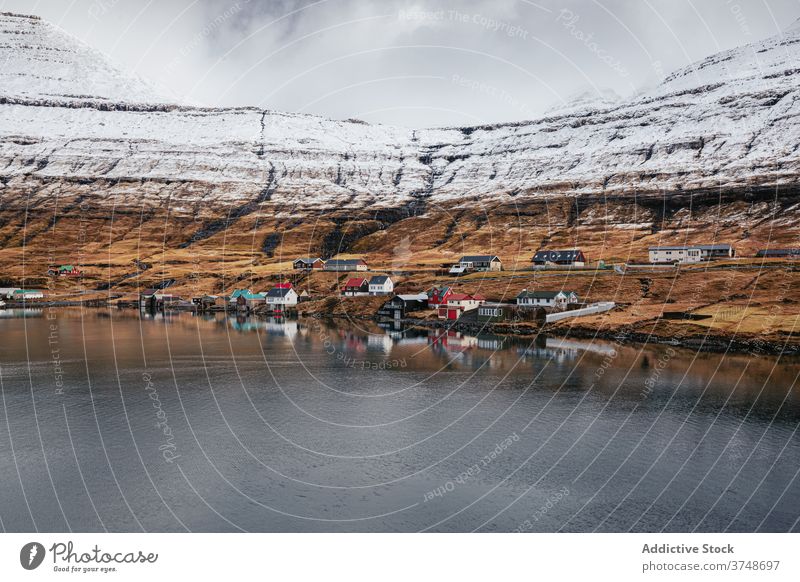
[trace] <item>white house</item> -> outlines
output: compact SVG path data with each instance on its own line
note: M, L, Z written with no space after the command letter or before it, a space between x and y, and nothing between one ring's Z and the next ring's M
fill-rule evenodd
M735 257L735 249L729 244L712 244L708 245L694 245L674 246L652 247L648 248L649 254L649 260L651 264L696 263L721 258L731 258Z
M470 255L461 257L458 263L451 268L449 273L456 275L474 271L482 272L493 271L502 271L502 264L498 256L490 255Z
M267 305L277 307L283 307L296 306L298 302L299 296L293 288L280 287L276 287L265 293L266 303Z
M516 297L517 305L528 307L536 307L549 308L561 310L565 309L570 304L578 303L579 299L576 293L569 291L532 291L524 290Z
M467 311L471 311L477 309L485 302L485 298L480 295L458 294L453 293L449 296L446 304L438 307L438 319L445 319L456 320Z
M11 287L7 288L0 288L0 298L11 299L14 292L18 290L19 288L14 287Z
M369 295L373 295L377 296L382 295L388 295L392 293L394 289L394 284L390 277L381 275L382 276L373 276L369 281Z

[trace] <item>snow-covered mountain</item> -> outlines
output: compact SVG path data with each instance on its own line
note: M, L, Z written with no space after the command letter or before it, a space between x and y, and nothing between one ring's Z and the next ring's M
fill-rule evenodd
M51 196L54 184L65 184L99 200L113 193L116 203L161 204L167 196L175 209L236 201L270 202L299 209L403 206L413 202L450 203L468 197L502 201L549 196L621 196L725 191L730 193L797 186L800 168L800 25L790 26L781 36L718 54L670 75L658 88L631 100L557 113L530 122L474 127L413 130L251 108L205 109L166 103L144 84L120 73L103 57L46 22L28 17L1 15L0 24L0 118L0 195L8 201L21 191L29 197Z
M100 52L87 46L58 28L34 16L19 16L0 12L0 83L0 91L4 97L28 99L44 99L78 103L89 100L97 100L114 103L119 102L158 102L164 100L143 81L122 73Z

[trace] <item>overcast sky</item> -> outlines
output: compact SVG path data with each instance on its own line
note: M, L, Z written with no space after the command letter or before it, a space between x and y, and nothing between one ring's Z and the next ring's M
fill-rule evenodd
M105 0L0 0L0 11L38 14L112 57L124 70L136 72L176 99L202 105L246 105L416 127L467 124L529 119L588 90L595 96L629 95L658 83L665 74L715 52L776 35L800 17L800 0L460 0Z

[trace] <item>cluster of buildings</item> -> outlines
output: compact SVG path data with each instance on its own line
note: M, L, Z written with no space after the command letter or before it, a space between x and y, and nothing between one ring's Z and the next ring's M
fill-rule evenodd
M578 296L574 292L561 290L555 291L534 291L522 290L516 297L514 303L488 302L485 297L479 294L458 293L448 286L437 286L424 293L399 295L395 296L382 307L378 314L397 320L405 318L409 313L427 310L435 310L439 319L453 321L465 319L473 319L479 322L528 321L536 319L549 312L564 311L581 307Z
M148 289L140 293L139 305L141 309L161 311L170 309L233 310L245 311L254 309L261 306L269 306L272 313L281 313L294 307L300 302L308 299L308 293L304 291L298 294L291 283L279 283L269 290L262 292L253 292L249 289L237 289L228 295L208 295L187 301L171 293L166 289Z
M330 259L326 261L318 257L314 258L299 258L293 261L293 269L301 271L311 271L318 270L336 272L359 272L368 270L368 265L361 259Z
M342 296L374 296L391 295L394 290L394 283L390 276L384 275L376 275L368 279L361 277L350 278L341 289Z
M55 277L80 277L83 275L83 271L76 266L72 265L63 265L59 266L51 266L47 272L48 276Z

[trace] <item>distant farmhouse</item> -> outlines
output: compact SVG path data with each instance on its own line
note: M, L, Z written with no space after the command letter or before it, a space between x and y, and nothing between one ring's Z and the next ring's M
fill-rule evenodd
M796 249L764 249L757 251L756 256L758 258L796 258L800 259L800 249L794 248Z
M542 250L535 253L532 259L533 264L537 266L555 265L584 267L587 261L586 257L580 249L573 249L571 250Z
M729 244L711 244L709 245L695 245L673 246L651 247L648 249L649 253L649 260L651 264L689 263L696 263L718 259L731 258L735 257L735 249Z
M524 290L516 297L517 305L524 307L533 307L548 308L558 310L565 310L569 304L576 304L579 300L578 296L574 292L568 291L532 291Z
M394 289L394 285L392 280L389 276L382 275L378 276L373 276L369 281L369 287L368 291L370 295L376 296L383 295L388 295L392 293Z
M498 256L492 255L471 255L461 257L458 263L451 268L449 273L455 275L464 274L470 272L477 272L502 271L502 264Z
M58 267L52 267L48 269L48 275L54 277L79 277L83 274L82 271L75 266L71 265L62 265Z
M300 258L296 259L293 263L293 269L307 271L324 269L325 263L321 258L317 257L315 258Z
M18 301L22 302L27 301L44 299L45 296L43 291L31 289L11 288L0 288L0 299L3 298L14 301Z
M332 259L325 262L323 269L326 271L342 272L363 271L367 271L369 266L361 259Z

